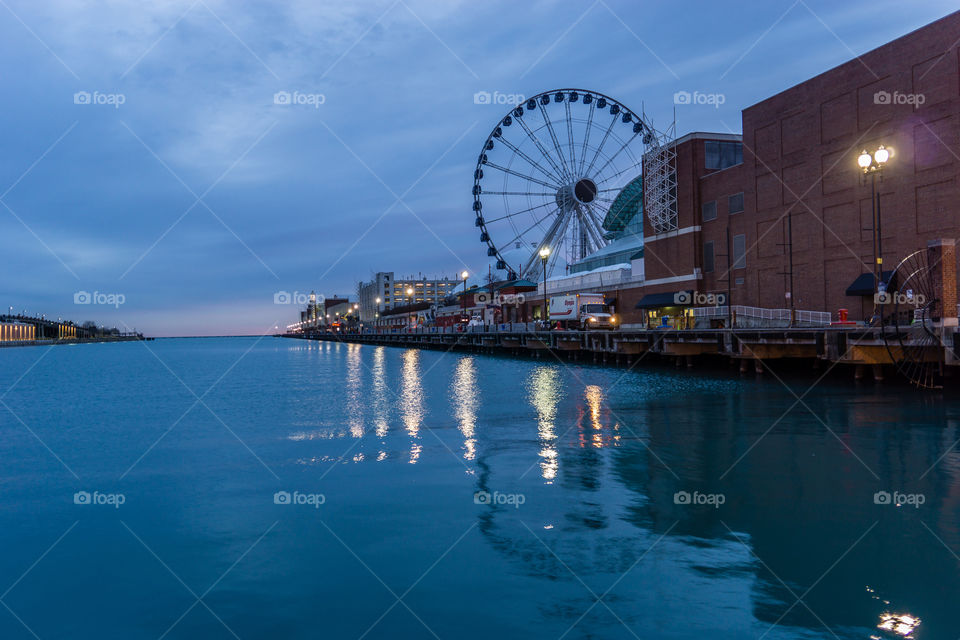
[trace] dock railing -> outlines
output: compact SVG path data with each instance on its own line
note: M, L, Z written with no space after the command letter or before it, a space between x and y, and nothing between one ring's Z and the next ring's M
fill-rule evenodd
M773 323L782 326L789 324L791 319L791 310L753 307L738 305L732 305L732 316L738 320L746 318L755 321L760 321L760 324ZM805 326L825 326L831 323L833 316L828 312L801 310L793 310L795 324ZM729 307L725 306L697 307L691 309L695 318L710 319L727 319Z

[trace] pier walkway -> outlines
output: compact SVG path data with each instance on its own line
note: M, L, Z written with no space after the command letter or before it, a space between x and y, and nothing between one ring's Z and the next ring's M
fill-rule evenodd
M813 368L824 362L851 367L856 378L862 378L869 369L876 380L883 380L885 365L894 365L905 357L894 328L851 326L830 327L703 329L624 329L608 331L538 330L525 325L490 327L470 327L465 331L436 328L377 330L366 329L358 332L340 332L312 331L283 334L283 337L339 342L481 352L540 357L547 354L565 359L586 360L611 364L630 365L647 355L674 360L677 365L692 367L700 357L720 358L738 362L741 371L754 370L761 374L764 361L784 360L809 361ZM949 376L949 369L960 364L955 354L956 328L949 328L941 344L908 349L910 358L918 358L940 368L942 373Z

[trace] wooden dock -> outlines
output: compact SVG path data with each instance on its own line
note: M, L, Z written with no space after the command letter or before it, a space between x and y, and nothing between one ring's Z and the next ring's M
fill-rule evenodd
M813 370L825 366L848 367L856 379L864 378L868 370L877 381L894 372L896 361L903 356L889 327L840 327L677 330L673 329L649 329L598 331L552 330L472 330L464 332L441 332L431 328L389 332L357 332L335 333L320 331L284 334L284 337L326 341L417 348L466 351L517 356L546 357L630 366L645 358L655 361L671 360L678 366L694 367L698 361L726 360L739 366L740 371L753 370L760 374L775 361L808 362ZM955 356L954 342L958 333L950 333L943 345L925 348L922 358L939 367L941 375L949 376L950 370L960 362Z

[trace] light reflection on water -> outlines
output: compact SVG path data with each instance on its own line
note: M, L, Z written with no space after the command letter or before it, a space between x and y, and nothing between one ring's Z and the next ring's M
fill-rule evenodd
M351 436L358 438L364 436L364 414L365 404L363 396L363 366L361 362L361 347L357 344L349 344L347 354L347 377L346 381L347 399L347 418Z
M605 405L605 392L599 385L586 385L583 394L590 423L588 429L583 426L583 407L578 407L579 418L577 423L580 443L580 447L589 446L596 448L602 448L608 446L618 446L620 440L619 429L619 424L611 418L610 411ZM609 431L605 427L604 422L610 425Z
M479 392L474 361L473 357L465 356L458 360L452 384L451 395L460 430L464 437L463 457L468 460L473 460L476 456L476 412L479 402Z
M539 455L541 459L540 464L542 478L547 481L553 481L556 476L559 465L557 448L556 417L561 391L560 374L556 366L541 366L534 369L530 374L526 384L528 391L528 399L537 412L538 433L541 446Z
M381 438L387 435L389 427L389 403L387 397L387 389L385 363L385 357L386 347L380 346L374 348L373 355L372 380L373 392L372 404L374 424L377 436Z
M411 438L409 464L416 464L419 460L422 449L419 432L424 415L424 395L421 381L420 362L420 351L415 349L407 349L403 354L403 362L399 403L402 419L407 431Z

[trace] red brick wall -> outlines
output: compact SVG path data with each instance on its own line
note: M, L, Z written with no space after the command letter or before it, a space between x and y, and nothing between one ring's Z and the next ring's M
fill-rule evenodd
M844 290L862 272L873 271L870 183L862 180L855 160L861 149L875 150L880 143L894 149L894 155L877 184L881 199L884 270L892 269L907 254L924 247L932 237L960 237L960 189L956 181L960 165L960 64L956 40L960 39L960 13L956 13L744 110L743 114L745 214L741 223L747 233L748 273L742 304L770 307L783 306L783 277L776 274L787 270L785 214L792 210L796 307L831 311L846 306L855 320L871 314L873 305L844 295ZM922 104L876 104L875 93L886 92L894 103L898 96L922 96Z
M938 237L960 238L960 82L960 11L743 110L743 164L714 173L704 169L704 142L711 134L677 144L677 159L679 228L702 225L702 231L653 240L654 230L645 222L645 268L647 281L686 275L703 266L703 242L714 241L715 271L695 280L646 286L643 293L690 289L706 292L727 291L727 227L731 236L746 235L746 268L733 270L732 303L772 308L788 307L788 216L792 227L793 298L798 309L831 311L847 307L853 320L872 315L872 299L845 296L845 290L861 272L873 272L871 185L862 176L855 160L862 149L873 151L882 143L895 152L877 183L881 203L883 270L893 269L902 258ZM744 213L730 216L727 209L728 195L744 192ZM717 220L701 221L702 204L717 200ZM889 105L875 99L878 91L890 96Z

